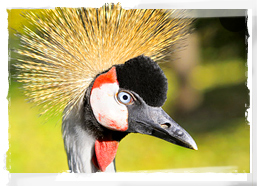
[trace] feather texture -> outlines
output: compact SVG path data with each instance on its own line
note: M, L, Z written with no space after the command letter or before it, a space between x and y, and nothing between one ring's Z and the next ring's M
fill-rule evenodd
M69 109L65 111L64 115L68 114L73 107L84 95L87 88L96 75L110 68L112 65L125 63L129 59L142 55L148 56L155 61L164 58L168 50L177 40L181 39L188 34L188 26L193 20L185 17L185 10L139 9L133 9L125 10L119 5L107 4L102 7L97 9L93 8L60 8L40 10L38 14L27 12L26 17L31 26L24 27L24 32L21 36L22 43L21 48L17 51L21 56L16 66L19 70L18 81L24 83L25 94L37 105L41 105L43 112L56 113L63 110L69 104Z

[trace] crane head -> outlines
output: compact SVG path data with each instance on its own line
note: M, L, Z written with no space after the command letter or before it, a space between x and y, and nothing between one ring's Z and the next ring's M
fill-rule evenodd
M177 42L189 35L190 27L193 19L188 16L185 10L165 9L123 9L119 3L117 5L108 3L99 8L68 8L42 9L38 13L28 12L24 14L29 24L23 28L24 33L20 34L21 48L16 51L18 55L17 72L17 81L21 82L26 96L37 106L42 108L40 115L55 116L63 112L63 135L69 166L72 171L90 172L103 171L114 159L119 141L127 134L132 132L151 135L176 144L193 149L197 149L196 144L189 134L167 115L161 108L166 99L167 89L167 79L158 65L153 61L162 59L172 50L177 48ZM96 167L91 166L92 162L81 165L82 159L86 161L90 160L94 149L95 155L92 160ZM90 155L84 155L86 151Z
M106 128L117 132L138 133L150 135L154 136L175 144L192 149L197 150L197 145L191 136L168 115L161 107L166 100L167 94L167 80L163 72L156 62L152 61L149 57L143 56L139 56L129 60L123 64L119 65L115 65L105 72L102 73L95 78L90 95L90 103L94 115L99 124ZM113 153L113 147L117 147L117 143L113 142L110 145L112 149L108 148L108 143L102 141L96 144L96 156L102 157L101 148ZM100 165L101 163L101 158L97 158ZM105 166L103 164L102 169L104 170ZM116 156L114 152L112 156ZM110 156L110 160L114 159Z

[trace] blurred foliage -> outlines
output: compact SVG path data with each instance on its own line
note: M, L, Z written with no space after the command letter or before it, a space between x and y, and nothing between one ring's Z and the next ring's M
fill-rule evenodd
M236 17L232 18L229 18L229 22L227 22L222 25L221 23L224 18L201 18L195 22L195 29L200 37L199 41L201 45L201 62L204 63L221 62L221 63L225 60L241 59L245 62L247 59L247 36L248 34L246 26L247 20L243 17ZM228 30L235 25L239 27L234 31ZM244 25L244 27L241 26Z
M117 171L129 171L189 168L225 166L233 166L237 168L231 172L250 172L250 129L245 117L246 109L249 104L249 91L246 86L247 76L247 48L245 28L231 32L228 27L221 24L221 20L217 18L196 19L194 24L195 28L194 33L198 35L199 57L199 63L193 65L188 73L181 75L174 66L167 64L162 65L169 82L168 98L164 108L171 116L177 122L190 133L197 143L199 151L194 151L180 147L150 136L135 134L131 134L122 140L119 146L116 159ZM45 117L38 117L38 109L26 101L19 84L14 81L13 76L15 70L11 64L15 62L16 55L12 50L19 46L19 38L14 36L15 30L22 33L21 27L27 21L19 14L25 10L14 10L8 10L9 34L10 78L9 95L9 149L7 153L7 170L13 173L44 172L65 172L68 168L67 161L62 139L60 117L45 121ZM196 105L190 109L184 109L182 98L187 96L182 93L182 86L192 89L196 96L192 96L187 99L195 99ZM210 168L208 172L215 171ZM182 173L185 169L179 169Z
M245 75L246 69L245 65L239 59L238 61L234 60L235 61L226 61L222 63L218 63L214 62L210 64L199 65L193 69L191 74L190 75L191 82L190 82L195 89L205 91L209 89L213 89L219 87L231 86L231 85L245 82L246 80L247 79Z

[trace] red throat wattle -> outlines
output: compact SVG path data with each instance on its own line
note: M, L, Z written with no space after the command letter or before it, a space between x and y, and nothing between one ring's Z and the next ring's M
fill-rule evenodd
M119 142L114 140L112 140L111 136L106 136L102 139L97 139L95 142L95 156L93 156L92 161L97 168L101 171L104 172L109 164L114 160L118 147ZM112 67L109 71L103 74L102 74L96 78L92 88L91 93L92 95L92 91L95 89L102 88L100 87L104 84L118 84L116 73L116 68ZM99 113L96 117L98 117L98 121L101 123L103 118L107 121L109 121L108 118L103 117L101 117L105 115ZM110 124L110 126L114 125L114 127L120 130L119 126L115 126L115 122L108 122L108 127Z
M107 169L106 168L114 159L115 158L118 147L119 142L118 142L114 140L108 139L105 139L101 140L96 140L95 145L95 151L96 159L93 159L93 162L97 168L103 172Z

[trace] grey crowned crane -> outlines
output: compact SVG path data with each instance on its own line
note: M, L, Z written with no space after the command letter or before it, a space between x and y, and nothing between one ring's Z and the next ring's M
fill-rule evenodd
M27 13L26 16L30 25L24 27L24 32L21 36L22 46L17 52L21 56L16 66L19 71L17 78L19 82L23 82L26 95L37 105L41 105L43 112L53 114L63 110L62 130L65 148L67 153L69 168L72 172L92 173L97 172L115 172L114 160L119 143L128 133L140 133L154 136L175 144L192 149L197 149L196 144L190 135L172 119L161 107L166 100L167 88L167 80L162 70L155 61L162 59L176 42L188 34L187 27L193 20L183 17L185 13L181 10L138 10L134 9L128 10L122 9L120 5L107 4L98 9L90 8L61 8L42 10L36 13Z

